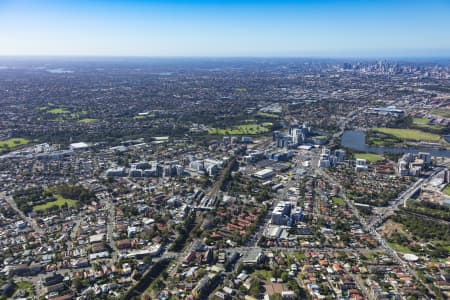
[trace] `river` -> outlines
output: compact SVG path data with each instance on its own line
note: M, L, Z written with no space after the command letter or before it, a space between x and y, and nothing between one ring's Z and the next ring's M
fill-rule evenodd
M387 147L382 147L370 146L365 143L365 133L361 131L351 130L345 130L341 138L341 146L362 152L367 152L380 154L387 153L392 153L399 154L404 153L408 153L429 152L432 156L445 157L450 157L450 150L442 150L434 148L417 147L413 148Z

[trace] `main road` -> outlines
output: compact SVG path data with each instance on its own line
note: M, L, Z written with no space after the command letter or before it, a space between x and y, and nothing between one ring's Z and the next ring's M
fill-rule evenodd
M12 197L7 195L3 192L4 193L0 193L0 198L4 199L9 205L25 222L32 227L34 231L38 233L42 236L45 236L44 232L35 221L31 218L25 215L17 206L13 198Z
M322 170L318 168L317 172L329 180L338 187L340 191L340 195L351 209L361 224L365 231L370 233L379 243L386 252L389 255L401 266L404 271L408 273L424 286L426 287L428 291L431 295L435 296L434 292L427 283L426 283L418 276L417 272L410 267L408 263L407 263L394 251L377 231L372 226L368 224L364 218L360 215L358 210L350 199L346 196L345 191L341 185L331 176ZM410 193L404 193L405 198ZM416 184L412 185L415 186Z
M407 200L414 196L418 192L419 192L422 187L426 185L439 173L444 171L446 169L442 166L440 166L435 168L435 169L426 179L422 178L417 181L406 190L400 194L392 203L392 204L382 209L382 213L377 216L371 220L368 224L369 229L375 228L379 226L401 206L406 207Z

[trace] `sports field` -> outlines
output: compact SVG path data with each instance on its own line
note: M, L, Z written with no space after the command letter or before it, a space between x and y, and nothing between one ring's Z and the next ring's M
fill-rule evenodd
M98 119L89 118L85 118L78 121L81 123L90 123L98 121Z
M68 199L58 195L56 200L54 201L48 202L44 204L34 206L33 209L33 211L37 212L38 211L44 211L52 207L56 206L60 207L66 204L70 207L72 208L76 206L77 202L76 200Z
M429 119L427 118L413 118L413 124L418 125L427 125L429 123Z
M433 114L444 117L449 118L450 118L450 108L444 108L440 109L437 109L432 111Z
M342 206L346 203L345 202L342 198L338 197L333 197L332 199L332 203L338 206Z
M29 140L24 138L12 138L4 141L0 141L0 150L9 149L13 149L20 146L25 145L29 143Z
M64 108L54 108L46 111L49 113L54 114L66 114L70 112L70 111Z
M260 125L254 124L247 124L245 125L239 125L231 127L225 128L211 128L208 130L209 134L222 135L254 135L269 132L269 128Z
M259 112L255 115L257 116L265 118L280 118L280 116L276 114L267 113L261 112Z
M382 155L369 153L357 153L356 155L355 153L355 158L360 159L364 159L371 163L372 163L384 160L384 158Z
M418 130L412 129L407 129L387 128L376 128L372 129L376 132L379 132L388 135L390 135L402 140L417 141L419 141L438 142L441 138L439 135Z

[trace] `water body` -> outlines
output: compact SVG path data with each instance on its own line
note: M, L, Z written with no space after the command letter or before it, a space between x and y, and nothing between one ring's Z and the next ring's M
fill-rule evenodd
M432 156L446 157L450 157L450 150L442 150L434 148L428 148L422 147L410 148L388 147L384 147L370 146L365 143L365 133L361 131L348 130L343 133L341 140L341 146L352 149L362 152L369 152L378 154L389 153L393 153L397 154L408 153L429 152Z

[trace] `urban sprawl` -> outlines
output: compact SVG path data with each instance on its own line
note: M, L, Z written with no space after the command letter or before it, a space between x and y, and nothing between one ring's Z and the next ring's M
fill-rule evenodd
M449 299L450 287L450 62L435 62L274 59L144 59L88 61L0 60L0 299L370 299Z

